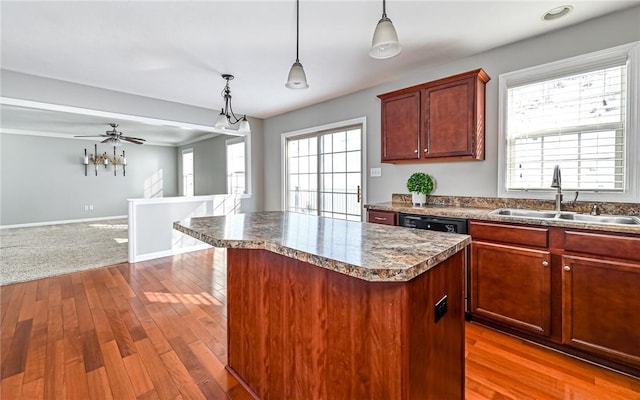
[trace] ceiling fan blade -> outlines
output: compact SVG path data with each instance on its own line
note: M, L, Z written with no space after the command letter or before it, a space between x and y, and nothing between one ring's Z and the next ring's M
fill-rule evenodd
M145 140L145 139L133 137L124 136L120 136L121 139L130 140L130 139L144 142Z
M82 135L80 136L73 136L76 137L107 137L107 135Z
M141 141L139 141L134 138L132 138L122 137L121 139L131 143L138 144L145 144ZM142 140L144 140L143 138Z

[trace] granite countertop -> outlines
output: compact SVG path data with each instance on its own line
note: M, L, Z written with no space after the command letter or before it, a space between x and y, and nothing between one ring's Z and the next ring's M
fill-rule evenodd
M471 242L470 236L350 221L285 212L259 212L254 213L192 218L173 223L175 229L215 247L257 249L263 249L367 281L408 281L421 274L463 249Z
M490 215L489 213L495 209L453 206L436 206L432 205L422 206L414 206L410 203L398 202L386 202L367 205L365 207L370 210L381 210L430 215L455 217L478 220L515 223L543 226L550 226L611 232L640 234L640 225L609 224L567 220L558 218L554 219L539 219L500 215Z

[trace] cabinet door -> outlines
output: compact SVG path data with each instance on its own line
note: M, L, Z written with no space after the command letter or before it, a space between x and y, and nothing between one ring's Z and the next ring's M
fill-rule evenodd
M423 157L427 158L444 157L474 156L476 146L475 99L475 77L457 81L424 89L421 92L422 117L423 125Z
M640 264L614 261L608 261L591 258L571 256L563 256L562 295L563 343L576 348L640 367Z
M420 127L420 91L415 91L382 100L382 161L392 161L401 160L418 159L420 155L418 151L420 144L419 125Z
M473 242L471 246L471 260L470 264L471 282L471 309L472 313L524 331L544 336L550 336L551 287L550 282L551 271L550 264L550 252L506 245L501 245L483 242Z

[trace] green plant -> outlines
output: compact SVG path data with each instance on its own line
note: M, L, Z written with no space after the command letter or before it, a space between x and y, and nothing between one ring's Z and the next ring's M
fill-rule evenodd
M409 191L423 194L428 195L433 191L434 187L434 182L433 178L429 175L423 172L416 172L411 175L407 181L406 186Z

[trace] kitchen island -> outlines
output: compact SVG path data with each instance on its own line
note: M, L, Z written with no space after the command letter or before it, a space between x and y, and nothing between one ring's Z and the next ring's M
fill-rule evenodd
M466 247L470 241L470 236L386 226L282 212L263 212L225 216L193 218L174 223L174 228L213 246L227 248L227 278L228 368L257 399L462 399L464 395L464 338L463 273Z

